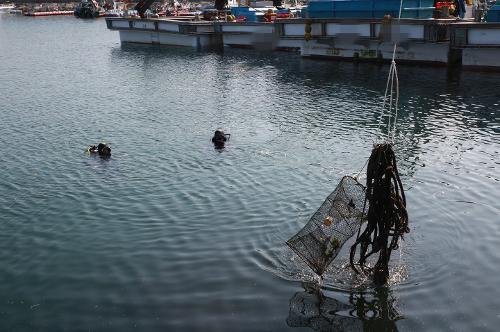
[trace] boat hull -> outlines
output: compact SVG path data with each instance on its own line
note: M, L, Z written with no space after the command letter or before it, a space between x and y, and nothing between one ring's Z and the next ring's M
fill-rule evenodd
M500 23L458 23L452 25L450 44L450 49L460 55L461 59L461 65L466 69L489 70L500 70Z
M304 58L323 58L335 60L374 61L391 61L393 52L393 44L397 43L395 58L400 62L470 68L487 68L500 69L500 27L500 23L458 23L454 20L430 20L408 19L386 21L373 19L290 19L278 20L274 23L244 22L205 22L168 19L106 18L108 29L119 31L121 43L159 44L190 47L198 49L219 48L224 46L270 50L297 50ZM310 31L308 36L305 31Z
M105 18L109 29L119 31L121 43L161 44L159 45L184 46L199 49L211 48L221 46L220 35L215 32L213 23L204 24L206 22L192 23L181 20L142 19L130 18Z
M190 35L186 35L173 33L163 32L139 31L120 31L120 42L124 43L156 44L174 46L182 46L196 48L209 48L212 44L210 36Z
M272 50L276 48L275 28L274 24L266 23L258 23L252 22L248 23L240 22L224 22L220 24L220 30L222 34L223 42L224 46L243 48L251 48L265 50Z

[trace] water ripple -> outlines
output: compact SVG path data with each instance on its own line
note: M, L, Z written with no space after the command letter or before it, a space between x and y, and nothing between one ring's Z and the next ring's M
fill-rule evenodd
M0 140L2 144L0 190L1 295L2 330L208 331L233 330L284 330L307 327L320 330L471 330L494 331L498 323L497 251L499 234L499 132L498 75L466 72L451 78L444 69L400 66L401 101L396 138L398 164L407 193L411 230L392 262L390 286L377 290L366 276L355 275L347 266L349 242L321 281L284 243L300 229L345 174L356 174L362 169L378 131L380 108L388 66L301 60L296 54L267 53L228 49L218 53L156 47L120 46L117 34L107 30L103 20L83 21L68 17L41 19L0 15L0 99ZM114 152L109 160L83 153L87 145L105 140ZM224 150L215 150L210 141L213 131L220 126L232 135Z

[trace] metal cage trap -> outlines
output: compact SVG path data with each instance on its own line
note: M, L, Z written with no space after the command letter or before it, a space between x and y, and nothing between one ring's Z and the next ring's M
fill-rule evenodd
M354 178L350 176L344 176L333 192L327 198L302 229L295 235L289 239L286 243L298 256L302 258L313 271L319 275L323 274L329 265L338 254L341 248L348 239L357 233L361 226L362 222L366 220L365 193L365 187Z

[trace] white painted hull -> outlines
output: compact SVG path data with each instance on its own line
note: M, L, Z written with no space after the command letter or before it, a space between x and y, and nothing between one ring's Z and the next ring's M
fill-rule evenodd
M351 58L361 60L376 60L380 61L392 59L393 47L393 43L388 43L372 41L346 41L331 43L323 43L315 41L304 41L301 50L301 55L305 57ZM416 62L422 62L446 65L448 61L448 56L449 46L445 43L435 43L413 42L405 44L398 45L396 52L396 59L401 61Z
M462 66L470 68L484 68L482 69L491 68L495 68L500 69L500 49L474 48L467 48L462 51Z
M131 18L107 18L106 21L109 29L119 31L120 39L121 43L131 43L152 44L178 46L190 47L199 49L215 47L219 44L218 37L214 30L214 25L211 23L194 23L172 20L146 20Z
M0 13L7 13L16 7L13 5L0 5Z
M210 47L210 36L188 35L174 33L162 32L140 31L123 31L119 31L120 37L120 42L125 43L157 44L163 45L180 46L198 48L206 48Z
M403 20L398 24L394 21L386 22L368 19L325 19L308 21L303 19L280 20L273 24L248 22L199 22L158 19L106 18L109 29L119 31L121 43L159 44L190 47L198 49L209 48L219 48L223 46L251 48L270 50L282 49L291 50L300 50L302 57L321 57L333 59L345 59L387 61L392 58L393 43L397 42L396 60L416 63L428 63L453 66L500 68L500 24L464 23L453 23L449 21L429 20ZM311 24L311 38L306 42L305 37L306 24Z
M304 38L306 27L306 21L298 22L288 21L281 24L279 28L280 39L277 45L281 48L299 48L302 56L307 57L319 57L335 59L380 60L388 60L392 58L393 46L394 41L399 42L396 54L396 59L404 61L433 63L446 65L448 61L448 43L432 42L427 42L425 25L429 21L414 21L398 24L384 24L379 21L367 20L350 20L328 19L326 20L318 20L311 22L311 38L308 42Z
M251 48L273 50L276 46L276 42L274 24L264 23L222 23L220 27L222 34L224 46Z
M457 24L453 25L453 32L451 40L451 47L456 50L461 49L462 66L466 68L487 69L500 69L500 23L490 23L486 24L482 23L474 24Z

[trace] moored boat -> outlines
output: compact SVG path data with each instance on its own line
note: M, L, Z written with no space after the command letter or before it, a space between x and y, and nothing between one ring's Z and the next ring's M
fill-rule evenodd
M76 7L74 11L74 15L79 18L95 18L100 17L105 15L105 13L104 9L100 7L96 0L82 0L82 2Z
M35 11L25 12L24 15L27 16L52 16L69 15L73 15L73 11L64 11L60 10L62 11Z
M15 8L15 5L11 3L2 3L4 4L0 4L0 13L6 13Z
M239 15L231 15L222 20L218 15L211 21L202 21L199 16L182 20L175 18L168 19L148 18L139 12L140 17L107 19L108 29L119 31L121 42L160 44L196 47L221 47L225 46L279 50L297 50L303 57L316 58L326 58L336 60L346 59L354 61L391 61L394 42L397 42L396 60L401 62L480 68L484 66L500 69L500 37L500 23L488 22L477 22L478 17L500 18L500 4L498 14L493 10L488 13L488 8L482 8L482 16L470 11L473 6L468 6L461 11L456 9L453 16L444 4L437 11L433 0L403 0L402 14L405 18L398 19L400 0L334 1L311 1L309 6L314 3L331 3L332 9L328 14L323 14L313 5L301 13L303 17L279 18L272 9L268 10L268 20L261 21L259 11L241 7L231 10ZM366 4L366 9L360 8L361 4ZM353 10L353 6L358 6L357 10ZM468 37L461 37L464 33Z

